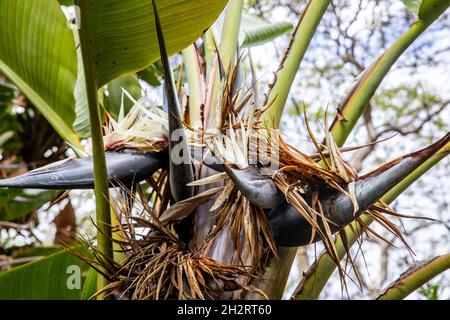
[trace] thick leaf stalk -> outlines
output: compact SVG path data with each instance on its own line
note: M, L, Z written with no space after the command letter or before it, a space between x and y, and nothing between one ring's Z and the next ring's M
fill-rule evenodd
M94 189L94 182L95 170L93 164L93 156L89 156L84 158L71 158L37 169L28 172L22 175L5 179L0 179L0 187L17 188L68 190L79 189ZM140 182L152 175L155 171L164 166L164 162L166 159L166 153L112 152L106 152L106 158L108 165L108 180L111 187L121 185L132 185ZM129 166L130 162L134 165L130 168Z
M310 0L307 5L293 33L292 39L276 74L274 83L271 87L267 98L266 105L269 104L270 108L264 112L261 118L269 128L278 128L286 101L292 85L304 55L319 24L330 2L329 0ZM281 299L296 252L296 248L277 247L278 257L273 257L268 263L261 278L255 281L253 285L265 292L270 299ZM246 298L253 299L260 299L261 297L256 294L248 294Z
M267 98L266 104L271 106L262 116L261 120L265 121L269 127L278 127L289 93L302 60L308 48L312 38L331 0L310 0L307 5L294 31L292 39L282 60Z
M186 71L187 82L189 89L189 120L190 124L195 126L200 124L201 106L203 102L202 95L202 82L201 78L202 74L200 67L199 61L197 55L197 50L195 44L193 44L182 51L183 57L184 67Z
M111 224L111 214L110 210L107 169L100 114L100 110L98 102L98 82L94 72L93 62L89 53L89 48L88 43L92 42L90 36L90 31L83 18L84 11L81 11L81 27L79 32L85 76L85 83L89 112L94 167L94 190L96 201L96 219L98 231L97 234L97 244L99 253L106 259L113 259L113 252ZM108 283L107 279L99 274L97 284L99 290L105 287ZM75 3L81 8L85 8L87 0L76 0Z
M335 141L338 146L343 145L373 96L375 92L387 74L394 64L405 51L447 8L450 4L450 1L445 0L438 5L432 15L427 15L422 18L418 18L403 35L398 38L384 53L380 55L372 65L360 75L356 85L352 88L347 96L339 107L343 117L336 117L330 129L333 135Z
M221 40L219 48L215 47L214 38L210 30L206 35L207 37L207 44L214 45L215 49L218 49L210 74L208 87L209 91L207 97L205 112L205 127L214 128L220 121L217 115L216 109L219 99L219 94L221 89L221 85L223 81L221 73L224 72L232 71L233 67L233 63L236 56L240 25L244 0L230 0L227 6L224 21ZM224 70L220 70L223 66Z
M400 300L405 298L433 278L446 271L450 268L450 253L445 255L439 256L412 267L405 272L392 284L382 293L377 298L377 300Z

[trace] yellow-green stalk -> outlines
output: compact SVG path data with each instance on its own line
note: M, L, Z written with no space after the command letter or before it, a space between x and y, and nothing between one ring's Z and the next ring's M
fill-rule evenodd
M284 58L281 62L274 81L267 98L266 105L271 104L270 108L263 114L261 119L270 127L278 127L286 102L294 80L303 58L308 48L312 38L331 0L310 0L307 5L294 31L292 39Z
M450 0L430 0L422 4L418 14L418 18L404 34L384 53L376 60L349 95L342 107L342 112L346 121L336 119L331 128L332 135L338 146L342 146L376 90L394 63L416 38L426 30L450 5ZM309 272L302 280L294 294L294 299L317 299L320 293L336 268L335 264L327 254L323 253L311 267ZM386 203L390 203L423 174L448 154L450 146L446 145L434 156L417 169L381 199ZM350 247L357 240L356 236L348 226L345 230ZM345 255L345 249L339 236L336 241L336 246L341 260ZM363 223L371 224L371 219L362 215ZM352 227L360 233L359 226L353 222Z
M201 109L202 99L202 90L201 86L202 84L200 66L198 61L196 49L195 44L192 45L182 51L183 57L184 66L187 78L187 81L189 89L189 117L191 125L195 125L199 124L200 120Z
M443 0L437 4L432 13L425 12L422 17L417 19L404 34L397 39L384 53L380 55L372 65L363 73L361 78L340 107L343 117L334 121L330 129L337 145L342 146L370 101L379 86L393 65L409 46L445 11L450 4L449 0ZM430 1L435 3L435 0Z
M96 222L98 230L97 235L97 247L100 254L107 259L113 259L113 248L111 238L111 219L107 172L106 159L103 141L102 127L99 108L98 97L98 82L93 72L94 68L90 59L87 44L89 40L89 28L84 24L83 13L81 11L81 27L79 31L81 49L84 67L85 83L89 112L93 155L94 169L94 181L95 186L94 190L96 201ZM102 289L108 284L108 280L100 275L97 278L97 289ZM86 0L76 0L74 3L83 9Z
M222 35L218 53L225 72L231 70L236 55L241 18L242 16L243 4L243 0L230 0L227 7L222 31ZM221 83L219 65L219 60L215 58L213 67L210 73L208 89L211 89L207 96L207 104L209 107L209 112L206 116L206 126L213 129L220 120L216 118L216 108L218 100L219 91L221 87ZM209 41L213 40L211 33L208 38Z
M262 119L269 128L277 128L279 124L286 100L304 55L317 28L330 2L329 0L310 0L307 5L294 32L291 43L288 48L284 59L281 63L275 78L275 82L268 95L268 102L272 104L270 108L263 114ZM281 299L297 249L293 248L277 247L278 257L273 257L268 264L261 279L255 281L253 284L267 294L270 299ZM250 299L259 299L261 296L251 293L246 296Z
M436 257L420 265L420 267L408 271L402 275L381 294L377 298L377 300L401 300L405 298L413 292L432 279L443 272L444 272L450 268L450 254L440 256Z

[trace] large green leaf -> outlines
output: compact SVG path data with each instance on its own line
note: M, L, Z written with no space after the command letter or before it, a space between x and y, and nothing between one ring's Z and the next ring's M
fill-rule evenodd
M81 296L81 300L87 300L91 298L96 292L97 290L97 285L96 287L97 281L97 272L94 268L90 268L87 274L83 287Z
M436 19L442 12L444 10L449 6L450 2L449 0L400 0L405 6L409 10L418 16L418 18L424 21L432 21Z
M240 32L240 41L242 47L250 47L260 45L269 42L286 33L292 30L293 26L291 23L287 22L270 23L262 18L251 15L245 14L242 16L242 20Z
M91 67L99 86L104 85L120 75L132 73L143 69L159 59L159 49L155 27L155 23L151 0L130 0L126 1L108 0L78 0L74 2L81 8L81 23L82 29L87 27L89 39L87 44ZM215 21L226 4L227 0L158 0L157 4L167 44L168 53L173 54L189 45L203 34L206 29Z
M29 214L51 200L55 196L56 192L52 190L24 189L6 189L0 188L0 221L11 221L16 220Z
M80 299L83 286L83 281L86 276L89 267L79 259L67 252L63 251L12 269L6 272L0 274L0 299L8 299L35 300L40 299L63 300L69 300ZM78 272L81 277L80 286L77 286L76 279ZM80 250L79 254L83 253Z
M138 77L143 80L145 81L152 86L156 87L161 85L160 79L163 73L162 66L160 62L156 62L145 69L137 73Z
M124 115L128 114L129 110L133 107L134 103L126 96L124 94L123 90L126 90L135 100L139 100L141 97L141 89L136 75L127 75L118 78L114 80L108 84L108 94L109 92L108 100L109 102L108 107L108 111L113 118L117 120L123 103L123 109Z
M352 130L363 113L369 102L392 67L410 45L450 6L450 0L423 0L420 6L419 13L419 18L384 52L359 76L355 84L339 107L341 117L336 116L331 126L330 130L337 145L342 147Z
M419 11L419 10L422 0L399 0L404 4L406 8L412 12L417 15Z
M75 103L73 92L77 74L76 51L72 32L67 26L66 19L57 0L1 0L0 5L0 69L32 102L46 118L59 134L67 141L78 146L78 138L71 127L75 117L74 107Z

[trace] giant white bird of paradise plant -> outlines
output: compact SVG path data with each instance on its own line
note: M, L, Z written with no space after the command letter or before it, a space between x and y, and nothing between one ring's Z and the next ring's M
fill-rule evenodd
M80 256L97 270L105 280L97 293L137 299L279 298L286 281L286 269L292 261L293 248L321 241L329 257L344 280L348 271L339 263L345 252L351 263L349 229L355 238L364 232L380 237L369 224L375 221L406 243L400 231L388 216L403 217L387 206L393 198L385 198L400 184L425 166L448 153L450 134L423 149L392 160L360 177L342 158L341 153L364 147L340 148L374 91L397 58L415 38L450 5L449 1L423 1L418 14L417 30L413 30L374 63L364 74L349 95L332 125L328 127L325 115L324 141L320 144L312 133L305 115L309 135L317 151L308 155L285 142L277 127L289 89L302 57L329 1L311 0L305 9L264 103L259 102L257 88L240 83L238 75L243 56L236 53L236 46L227 44L226 40L236 40L238 28L230 23L241 18L242 0L232 0L225 15L224 38L218 48L210 32L204 38L204 49L214 53L207 79L202 66L203 59L194 45L184 51L190 89L189 102L180 107L181 85L175 86L156 4L152 1L159 46L164 72L164 108L146 104L145 100L133 101L134 106L128 114L121 112L118 120L107 117L102 136L92 133L92 149L85 150L85 157L68 159L13 178L0 180L0 187L21 188L83 189L96 187L98 204L108 186L124 190L109 199L119 222L111 229L106 220L98 220L99 234L103 237L93 249L95 258ZM113 241L122 254L118 259L105 246L112 246ZM308 276L296 294L301 295L310 286ZM105 155L105 167L101 163L101 154ZM95 112L90 116L99 118Z

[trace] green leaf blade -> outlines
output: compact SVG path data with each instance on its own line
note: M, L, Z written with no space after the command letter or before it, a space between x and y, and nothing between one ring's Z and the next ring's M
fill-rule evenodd
M103 85L122 75L133 73L142 70L159 59L160 54L158 44L152 5L150 0L134 0L122 1L106 0L88 1L77 1L81 9L81 19L85 19L83 25L90 29L89 54L99 86ZM161 23L167 39L167 52L171 55L188 46L203 34L205 30L211 26L225 6L227 0L199 0L195 1L181 0L166 0L159 3Z
M405 6L408 10L417 15L419 11L419 10L422 0L400 0Z
M258 17L249 15L243 15L242 20L241 30L242 36L241 34L242 40L241 47L246 48L261 45L271 41L284 34L289 32L293 29L293 25L288 22L270 23Z
M71 127L75 117L74 106L75 102L73 92L77 73L76 54L75 47L71 30L67 26L66 19L57 1L27 0L5 0L0 2L0 28L2 35L0 39L0 69L11 81L16 84L47 119L61 136L67 141L75 145L79 144L78 138Z
M0 221L14 221L27 215L38 209L47 202L51 201L56 194L55 191L32 189L0 189Z
M72 274L68 268L72 265L74 269L79 268L81 277L83 278L88 269L87 265L76 257L67 252L62 251L20 266L0 274L0 299L35 300L41 299L58 300L78 300L81 296L82 282L80 289L70 287L68 284L69 278Z
M125 96L123 98L123 90L126 90L136 101L140 99L142 95L141 92L141 88L138 81L137 76L133 75L128 75L117 78L108 84L109 100L109 104L107 109L110 114L113 118L117 120L120 112L123 100L124 111L124 115L127 115L129 111L130 111L134 104L129 98Z

